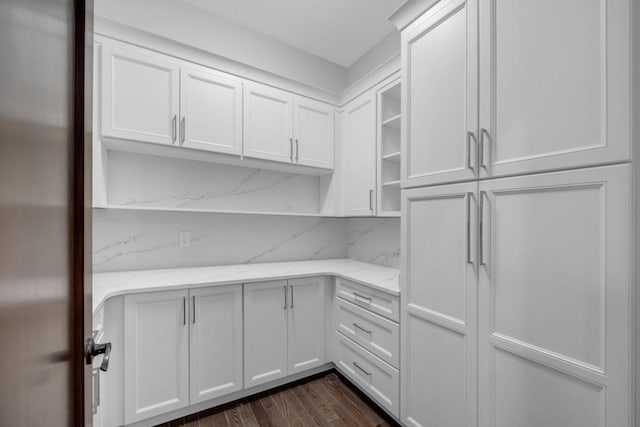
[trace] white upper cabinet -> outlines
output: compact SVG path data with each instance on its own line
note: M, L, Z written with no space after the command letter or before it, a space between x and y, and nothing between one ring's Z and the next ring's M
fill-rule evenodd
M267 86L254 84L246 84L244 90L244 155L248 157L291 163L295 162L295 151L292 126L293 96L287 92Z
M102 83L101 88L102 106L102 136L107 137L169 145L176 143L177 135L177 123L179 111L179 63L163 55L156 54L132 47L122 48L105 42L102 47Z
M298 164L329 169L334 169L334 142L335 136L334 115L335 107L303 97L296 96L294 100L293 121L294 128L293 132L295 140L295 160Z
M631 0L516 0L502 1L480 0L480 124L484 146L480 176L496 176L584 166L629 159L631 135L630 100L631 93L630 30Z
M242 155L242 84L239 80L235 80L208 69L182 66L180 70L181 79L180 98L180 140L182 146L192 148L222 153Z
M288 280L289 289L288 338L288 375L322 365L324 361L324 343L325 339L324 328L324 312L325 302L324 298L325 282L323 276Z
M376 97L375 93L371 92L357 98L346 105L342 114L342 136L341 140L342 154L343 212L345 216L370 216L375 215L376 159Z
M128 424L185 407L189 402L189 351L187 290L147 293L124 296L124 422Z
M478 114L477 28L477 0L455 0L436 6L436 10L419 19L402 33L403 108L406 113L402 119L402 179L403 187L428 185L436 183L469 180L476 178L477 147L476 138Z
M208 400L243 389L243 344L242 285L190 289L190 314L189 318L190 328L190 404Z

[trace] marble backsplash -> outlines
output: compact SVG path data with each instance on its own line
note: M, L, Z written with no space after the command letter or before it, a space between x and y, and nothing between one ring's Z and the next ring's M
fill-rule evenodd
M342 258L346 257L390 267L399 267L399 219L333 218L232 214L132 211L94 209L93 223L93 258L94 272L171 268L318 259ZM179 233L183 231L189 231L191 239L189 247L179 247Z

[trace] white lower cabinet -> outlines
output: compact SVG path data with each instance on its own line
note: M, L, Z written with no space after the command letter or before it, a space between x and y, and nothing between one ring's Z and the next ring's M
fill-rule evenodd
M124 296L124 419L125 425L188 406L189 401L189 358L187 290L170 291L138 294Z
M243 355L242 324L243 320L242 307L242 285L200 288L190 289L190 373L189 377L190 393L190 404L206 401L239 390L243 389Z
M245 388L254 386L321 365L325 362L324 357L324 297L325 279L321 277L245 284L244 306L245 310L244 335L245 349Z

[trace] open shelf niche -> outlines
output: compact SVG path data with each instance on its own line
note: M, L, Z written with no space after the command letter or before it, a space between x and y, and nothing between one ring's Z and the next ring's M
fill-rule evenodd
M378 134L378 171L379 203L378 210L381 215L396 216L400 215L400 169L401 151L400 146L401 124L401 80L396 80L379 92L378 97L379 114L378 121L379 125Z

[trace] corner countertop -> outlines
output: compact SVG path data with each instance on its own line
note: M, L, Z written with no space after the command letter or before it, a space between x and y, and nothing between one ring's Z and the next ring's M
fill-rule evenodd
M182 268L100 273L93 274L93 313L100 309L108 298L121 295L166 290L245 283L301 277L318 276L324 275L341 277L393 295L399 295L399 270L348 259L324 260L232 265L208 267Z

